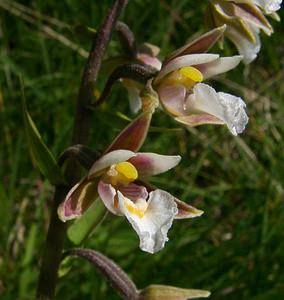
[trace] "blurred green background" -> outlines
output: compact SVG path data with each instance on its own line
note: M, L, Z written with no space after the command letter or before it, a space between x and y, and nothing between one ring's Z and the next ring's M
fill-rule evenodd
M161 111L156 114L152 124L156 129L152 129L142 150L166 154L181 154L184 158L179 166L165 175L156 177L151 180L154 184L169 191L185 201L205 211L201 218L190 220L176 221L169 234L170 240L162 251L154 255L143 253L138 247L138 238L124 218L110 216L98 227L85 245L103 252L123 267L140 289L154 283L209 290L213 293L210 299L284 300L284 185L283 151L284 139L284 68L283 23L272 22L276 31L270 38L262 35L263 47L258 59L249 66L242 66L210 82L217 90L232 93L245 99L250 120L246 130L240 137L234 138L224 126L205 126L188 130L180 127ZM86 27L97 28L112 1L38 0L18 2L25 6L16 6L14 1L0 0L0 147L0 211L1 215L0 236L0 299L33 299L39 268L39 260L44 244L53 189L32 165L26 143L21 113L19 75L23 76L28 108L44 140L57 157L70 143L76 99L86 55L91 43L91 36ZM131 27L140 43L146 41L161 46L161 58L177 47L182 46L191 36L205 31L203 17L206 1L174 0L131 0L121 19ZM59 281L56 299L120 299L94 268L84 261L72 259L71 268ZM94 149L103 150L111 140L127 123L121 114L133 118L129 110L126 92L121 85L116 84L108 101L94 116L91 142ZM224 52L215 47L213 52L225 55L236 54L233 46L227 43ZM111 56L120 50L115 36L106 55ZM105 78L101 76L98 84L101 90ZM168 132L162 127L175 129Z

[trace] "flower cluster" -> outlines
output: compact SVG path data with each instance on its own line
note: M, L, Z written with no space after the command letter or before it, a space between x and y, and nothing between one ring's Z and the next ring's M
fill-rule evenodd
M58 210L59 218L64 221L80 217L97 197L101 199L107 209L113 214L125 217L139 236L141 249L150 253L154 253L162 249L168 239L167 234L174 220L201 216L203 212L180 200L168 192L152 186L147 181L148 177L161 174L175 167L180 161L181 157L139 152L145 140L153 114L158 107L181 124L188 126L196 126L204 124L219 124L226 125L230 132L235 136L243 132L248 122L245 103L240 97L226 93L217 91L206 83L210 78L229 71L237 66L242 60L247 63L253 60L260 49L259 30L263 30L266 34L271 34L273 30L265 15L272 14L280 7L280 1L254 1L212 0L207 11L207 20L211 22L211 26L219 26L178 49L172 53L161 62L158 58L159 48L148 44L136 53L135 61L157 70L156 74L144 84L128 78L122 78L122 82L128 91L130 106L133 112L142 111L140 115L116 137L100 158L94 162L87 175L71 189ZM222 57L218 54L209 52L216 42L222 40L223 36L230 38L237 46L241 55Z

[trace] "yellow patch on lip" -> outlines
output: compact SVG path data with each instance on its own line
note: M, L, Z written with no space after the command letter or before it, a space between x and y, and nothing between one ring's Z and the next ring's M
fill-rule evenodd
M204 78L203 79L203 74L197 69L193 67L184 67L179 70L179 73L183 76L184 76L189 79L195 82L202 82Z
M122 163L118 163L115 167L115 169L119 174L124 176L127 180L132 181L136 180L138 178L138 174L137 170L131 163L127 162L120 162Z
M144 214L144 213L145 212L140 209L134 206L127 203L125 203L125 206L126 208L130 213L135 215L139 217L139 218L143 218Z

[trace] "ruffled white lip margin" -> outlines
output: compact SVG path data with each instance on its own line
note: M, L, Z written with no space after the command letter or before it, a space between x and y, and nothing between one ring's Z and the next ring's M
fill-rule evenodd
M200 83L195 85L193 89L193 93L187 98L186 103L186 108L188 113L206 113L212 115L216 117L225 123L233 135L236 135L242 132L248 122L248 117L245 110L246 105L242 99L238 97L225 93L219 92L218 94L213 88L206 84Z
M148 201L142 199L143 203L138 203L136 204L129 199L125 197L118 190L119 208L122 214L124 214L138 235L140 240L140 246L141 250L151 253L154 253L162 249L168 240L167 233L171 226L175 216L178 212L177 206L172 195L162 190L155 190L149 194ZM135 213L136 210L141 210L141 206L145 206L143 216L140 216Z

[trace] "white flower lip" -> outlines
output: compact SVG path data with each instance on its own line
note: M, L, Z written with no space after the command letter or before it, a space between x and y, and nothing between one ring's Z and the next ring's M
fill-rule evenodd
M124 214L138 235L140 240L140 246L141 250L148 252L152 254L162 249L168 240L167 234L178 211L177 206L172 195L162 190L155 190L149 194L149 198L147 202L144 199L144 211L137 205L127 198L125 197L118 190L119 208L123 215ZM136 213L141 211L141 215Z
M202 83L198 83L193 89L193 93L187 99L187 112L198 112L210 114L216 117L225 123L233 135L236 135L242 132L248 122L248 118L245 109L246 105L241 98L225 93L220 92L218 93L210 86Z

